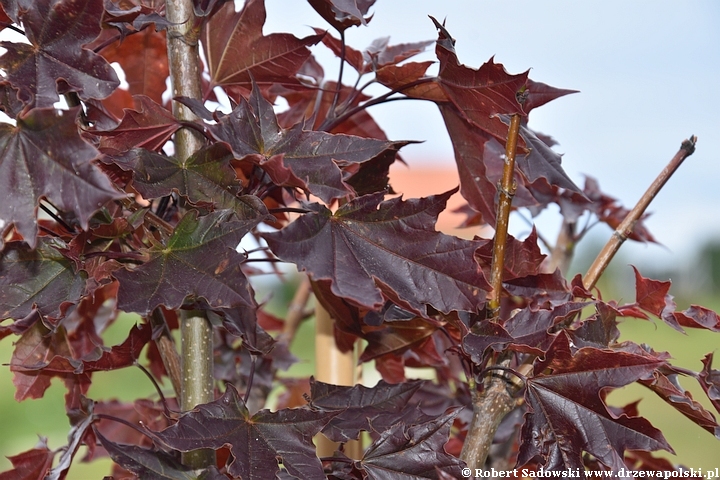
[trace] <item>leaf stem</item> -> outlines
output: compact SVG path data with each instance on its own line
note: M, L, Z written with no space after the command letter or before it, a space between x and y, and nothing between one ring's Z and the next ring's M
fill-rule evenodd
M583 285L588 290L592 289L620 247L631 234L636 223L642 216L653 199L683 162L688 157L694 153L697 137L692 134L689 139L683 141L678 151L649 187L634 207L616 229L611 237L596 258L583 279Z
M257 363L257 356L253 354L250 355L251 360L250 369L248 376L245 394L244 395L243 402L247 405L250 398Z
M151 373L141 364L136 360L134 365L137 367L148 377L155 388L160 398L163 408L164 414L169 418L171 417L171 413L167 404L166 399L160 387L155 379Z
M21 29L12 23L6 22L0 22L0 26L14 31L24 36L25 36L25 32Z
M74 234L77 232L71 227L61 218L57 214L51 210L41 202L39 204L40 209L44 211L48 215L60 225L69 233Z
M509 219L512 201L516 188L514 180L515 160L515 155L520 126L520 115L514 114L511 118L506 146L505 161L501 183L499 187L499 197L497 211L491 270L491 284L492 288L491 297L488 304L488 312L493 319L499 315L502 284Z
M319 130L329 132L349 118L357 113L375 105L392 101L397 99L390 99L389 97L395 94L418 85L434 82L434 79L430 77L426 77L414 81L400 87L394 89L384 94L372 99L345 112L332 120L328 119L320 126ZM402 97L402 99L411 99L411 97Z
M341 30L340 33L341 47L340 58L340 63L338 79L334 95L330 106L327 113L328 118L335 118L335 108L337 105L342 88L342 83L346 53L346 49L345 36L344 30Z

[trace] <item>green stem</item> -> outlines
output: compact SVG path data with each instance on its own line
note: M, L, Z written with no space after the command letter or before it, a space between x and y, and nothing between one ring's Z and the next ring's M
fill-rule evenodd
M182 346L181 361L182 367L181 390L181 407L184 412L190 410L199 404L204 404L214 400L213 379L213 343L212 328L204 312L191 312L181 311L181 330ZM168 55L172 95L201 99L200 65L198 45L199 28L194 13L192 0L166 0L166 17L170 25L168 29ZM184 160L199 150L203 145L204 139L198 132L187 128L183 128L175 134L175 154L178 159ZM191 468L198 469L215 464L215 452L209 448L183 453L182 462ZM187 106L173 101L173 114L180 122L192 122L198 119Z

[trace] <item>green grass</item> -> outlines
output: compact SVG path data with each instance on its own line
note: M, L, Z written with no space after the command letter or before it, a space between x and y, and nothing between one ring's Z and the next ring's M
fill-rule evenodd
M638 384L634 384L609 394L608 402L614 405L624 405L642 398L639 406L641 415L645 417L657 428L661 430L670 444L675 449L676 455L662 454L673 462L692 468L708 469L717 467L720 463L720 441L685 417L648 389ZM701 360L707 353L716 351L720 340L718 334L706 331L687 329L687 335L682 335L660 321L651 322L642 320L628 319L620 325L621 341L629 340L650 345L654 350L669 352L673 357L671 364L698 372L702 367ZM717 417L717 413L696 381L691 378L681 378L680 383L686 390L690 391L694 399L702 404ZM720 368L720 357L717 357L714 367Z
M40 399L16 402L14 398L15 389L12 383L12 373L6 365L10 363L13 347L12 343L18 337L10 337L0 342L0 362L4 365L0 370L0 412L3 434L0 438L0 471L8 470L12 466L6 456L16 455L33 447L38 443L38 436L47 437L49 448L55 449L67 445L67 437L70 427L65 411L64 396L67 390L60 379L53 379L51 386ZM106 400L115 399L126 401L156 395L154 388L148 379L139 369L130 367L121 370L94 373L92 377L93 382L87 396L95 400ZM85 452L81 449L69 471L68 480L100 479L109 474L112 462L108 459L97 460L89 464L79 462ZM103 336L107 346L122 343L136 320L136 316L122 314Z

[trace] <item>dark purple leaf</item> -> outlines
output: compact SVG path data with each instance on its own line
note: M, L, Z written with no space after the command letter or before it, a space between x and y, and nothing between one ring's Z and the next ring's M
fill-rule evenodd
M45 392L50 385L52 377L59 377L63 379L69 391L66 403L72 404L75 396L86 393L90 382L88 374L82 372L82 362L74 359L64 328L60 327L55 332L51 332L40 322L36 322L31 328L27 330L15 344L15 349L11 359L10 370L14 372L13 383L16 387L15 400L20 401L30 398L42 398Z
M590 454L603 464L616 470L624 467L623 457L626 450L672 450L659 431L643 418L622 416L616 418L610 414L601 397L601 391L621 387L649 376L665 362L652 357L585 347L572 355L568 337L561 333L549 351L546 360L535 366L536 376L527 380L525 397L530 409L526 415L522 433L522 441L518 457L518 464L523 465L532 460L539 460L547 470L584 468L582 457L584 451ZM541 373L549 368L551 373Z
M178 122L170 112L142 94L135 97L139 104L139 110L126 110L121 123L114 129L107 131L94 130L93 133L102 137L99 148L106 154L119 154L135 148L144 148L151 151L156 151L160 150L180 126Z
M575 90L559 89L540 82L536 82L528 78L526 85L525 98L523 105L523 109L529 114L531 110L562 96L579 92Z
M58 93L77 92L81 99L101 99L110 95L119 85L119 81L112 67L104 58L82 47L96 38L101 31L100 20L103 10L102 2L95 0L36 0L31 7L19 15L30 44L6 42L0 43L7 51L0 59L0 66L7 74L8 81L20 91L20 98L26 103L30 103L35 107L51 107L59 98Z
M443 448L448 439L448 435L457 411L451 411L429 422L417 425L398 424L381 433L379 437L368 447L363 457L357 464L367 473L369 479L378 480L391 480L399 478L414 479L437 479L436 468L450 474L455 478L461 478L461 471L465 464L459 459L446 453Z
M315 35L299 39L290 34L282 33L263 35L262 30L266 17L264 0L247 0L240 12L235 12L233 2L226 2L204 27L202 39L211 79L211 86L241 84L251 85L251 80L258 83L298 83L294 77L310 55L310 51L307 47L320 41L322 35Z
M698 375L698 380L703 389L706 393L711 402L717 411L720 412L720 371L712 369L713 353L709 353L702 359L703 367L702 371Z
M714 416L699 403L693 399L691 393L685 390L680 384L677 379L678 375L670 371L667 372L655 371L651 379L641 379L640 383L656 393L662 399L693 422L720 439L720 428Z
M540 274L540 267L546 256L541 252L537 242L538 238L534 227L529 236L523 241L518 240L511 236L508 237L506 244L506 258L504 265L503 279L506 280ZM490 266L492 262L493 248L493 241L488 241L478 249L475 253L476 258L480 260L479 263Z
M0 219L3 231L13 224L29 245L34 248L38 229L36 215L39 201L43 196L62 211L74 213L83 229L87 229L89 218L107 201L122 197L113 187L106 175L92 164L92 160L99 156L99 152L79 136L75 120L79 110L59 111L53 109L33 109L17 118L17 127L4 123L0 124L0 189L4 194L5 201L0 202Z
M308 2L324 19L340 32L352 26L367 25L371 18L366 16L370 7L374 4L376 0L308 0Z
M66 315L68 309L79 301L85 290L86 275L73 269L72 263L68 260L52 245L52 241L42 238L36 249L32 250L22 242L12 242L6 245L0 256L0 319L10 318L19 321L28 319L35 311L54 324Z
M50 450L47 446L46 439L41 439L36 446L32 449L16 455L7 457L13 465L13 469L0 473L0 480L44 480L52 467L54 457L56 452Z
M154 434L158 440L169 447L182 451L188 451L204 448L217 449L229 444L234 459L227 469L230 474L249 480L262 480L273 477L279 470L278 461L290 473L299 478L324 478L322 464L316 456L312 439L337 412L319 412L308 409L281 410L276 412L263 410L251 417L237 390L229 384L226 391L220 399L197 407L180 418L176 424L161 432Z
M311 405L321 410L340 413L331 420L321 432L330 439L337 442L346 442L352 439L357 439L361 431L383 431L389 428L397 422L400 415L408 406L409 399L422 385L423 381L414 381L393 385L387 383L381 380L376 386L370 388L359 385L351 387L332 385L311 379L310 385L311 391Z
M214 144L200 150L183 161L142 149L133 150L132 166L135 188L146 198L158 198L168 195L174 191L185 197L194 204L212 205L218 209L233 209L242 217L246 217L251 212L266 209L259 198L251 196L238 196L242 187L230 164L231 154L222 144Z
M440 25L436 20L432 18L439 32L436 48L436 53L440 63L438 81L445 95L462 114L466 121L504 143L507 136L508 129L498 117L502 114L524 114L522 107L516 98L527 82L527 72L513 76L506 72L502 64L496 64L492 58L477 70L460 64L454 49L454 42L445 28Z
M198 478L197 473L180 463L177 459L162 451L152 450L134 445L127 445L113 442L104 437L97 429L95 434L102 445L116 464L144 479L153 480L194 480Z
M531 130L525 126L521 126L520 135L527 146L529 153L516 156L516 166L523 173L530 183L535 182L540 179L545 179L550 185L560 187L583 196L582 190L578 187L573 182L564 171L561 165L562 156L556 152L544 142ZM501 116L502 120L509 125L509 117Z
M131 270L120 270L113 273L120 283L118 295L118 309L148 315L161 304L169 309L179 308L187 297L204 298L211 308L234 308L239 306L254 307L255 303L250 286L241 268L244 257L235 250L243 237L266 216L258 211L255 218L240 219L233 211L220 210L199 218L196 211L191 211L184 216L165 245L152 248L148 251L149 261Z
M82 358L85 372L102 371L107 371L127 367L135 364L144 346L151 340L152 330L148 324L141 324L140 326L134 325L125 341L121 344L113 347L108 351L97 352L100 356L97 358L92 358L98 355L87 355Z
M296 263L300 269L308 271L315 280L330 280L333 293L359 305L378 309L384 302L381 292L385 292L402 307L425 313L427 304L445 313L455 310L477 311L483 303L489 286L472 255L479 245L477 241L463 240L434 231L433 225L454 190L441 195L407 201L397 198L380 203L383 194L368 195L354 200L344 205L334 214L324 206L314 205L314 212L303 216L279 232L263 235L272 251L282 259Z
M261 166L270 176L277 185L297 187L307 190L327 202L353 194L352 189L343 179L342 166L361 163L374 159L388 151L394 152L408 142L393 142L345 135L303 130L300 124L288 130L282 130L279 126L272 107L261 95L257 86L253 90L249 104L244 100L228 115L221 118L217 125L207 127L213 137L229 146L236 158L241 159L247 157Z

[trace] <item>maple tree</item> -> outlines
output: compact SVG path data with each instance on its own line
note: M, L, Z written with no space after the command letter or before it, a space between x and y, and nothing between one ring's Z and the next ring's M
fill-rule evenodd
M672 449L659 430L638 414L634 404L617 409L604 402L609 391L637 382L719 439L717 418L678 384L678 375L697 380L718 412L719 375L708 353L700 373L673 366L668 355L632 342L619 342L618 317L658 318L674 328L720 329L718 314L697 305L678 312L667 283L649 279L636 270L636 301L627 305L604 300L594 285L623 240L654 241L641 221L647 204L696 145L690 137L635 209L627 210L589 178L581 189L566 175L550 140L529 128L530 111L571 92L531 80L526 72L512 75L493 59L476 69L461 64L448 29L433 19L438 40L395 45L382 38L361 52L345 44L345 30L369 23L372 1L308 0L330 29L302 38L283 33L264 34L264 0L248 0L238 12L232 2L209 0L179 1L1 0L0 25L24 35L28 42L2 42L0 107L14 122L0 125L0 230L0 337L16 338L11 364L16 401L42 397L55 376L66 386L65 407L72 427L66 447L52 449L45 443L9 458L13 465L0 479L66 478L81 445L87 446L85 461L108 455L114 462L113 478L344 478L460 478L464 468L481 469L488 465L534 469L677 469L647 452ZM282 320L268 313L253 291L259 262L294 264L309 280L299 305L302 311L310 290L333 319L335 343L344 352L363 342L359 362L374 361L383 379L374 387L334 385L316 380L292 381L276 375L295 361L288 349L294 338L297 307ZM453 143L460 188L417 200L393 196L388 170L408 141L390 141L367 109L402 97L436 103ZM169 376L173 390L158 388L158 397L127 404L86 396L94 374L133 366L141 368L156 386ZM524 241L506 234L510 208L537 211L550 204L560 205L564 224L555 249L543 255L535 229ZM585 277L565 278L571 246L584 235L576 220L590 213L616 230L613 238ZM466 199L467 226L493 225L497 237L462 239L434 230L450 196L458 192ZM334 51L342 68L355 69L358 80L353 87L327 78L308 47L321 43ZM140 316L121 345L104 346L102 332L120 311ZM410 60L434 42L439 74L427 74L431 62ZM335 453L319 456L312 438L321 434L338 444ZM407 380L405 366L431 370L434 380ZM265 404L273 385L287 388L272 411ZM127 77L128 90L123 90L111 62L117 62ZM216 109L220 91L231 100L231 112ZM364 93L372 83L389 89L375 98ZM364 438L363 450L353 458L347 444ZM245 238L261 245L251 252L237 249ZM173 99L163 101L167 76L171 78ZM182 354L178 356L174 331L182 329ZM273 105L282 97L289 107L280 113Z

